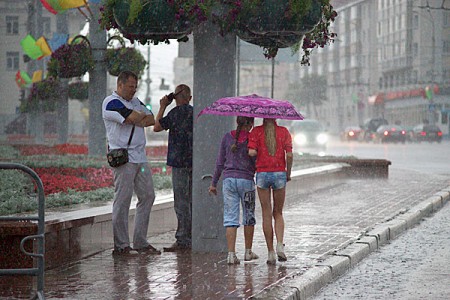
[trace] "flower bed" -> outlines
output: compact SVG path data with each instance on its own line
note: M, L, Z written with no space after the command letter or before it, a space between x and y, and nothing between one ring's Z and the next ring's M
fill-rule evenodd
M54 146L36 145L0 146L1 160L11 162L21 163L33 169L39 176L43 184L46 197L46 209L50 208L97 201L111 201L113 197L113 170L106 163L106 158L91 158L86 155L87 149L86 145L63 144ZM35 197L36 188L22 171L15 170L0 170L0 215L5 215L35 210L38 206ZM171 189L171 167L166 167L165 162L151 162L155 191Z
M47 168L35 168L33 169L41 179L44 187L45 196L46 195L63 192L66 193L70 190L82 192L83 191L89 191L101 188L109 187L113 187L113 173L112 169L105 167L99 169L95 168L60 168L51 167Z

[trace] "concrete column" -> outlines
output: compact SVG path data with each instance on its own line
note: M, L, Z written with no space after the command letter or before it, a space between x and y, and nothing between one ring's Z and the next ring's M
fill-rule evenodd
M58 99L56 99L57 103L57 126L58 144L62 144L67 143L68 139L69 117L68 89L69 79L60 79L61 88L61 92ZM66 13L61 13L56 15L56 24L57 32L63 34L69 34L68 25L68 18Z
M193 191L193 206L192 243L193 251L208 252L225 252L227 249L226 245L225 230L223 226L223 198L221 193L213 197L208 194L208 189L215 166L216 157L223 135L234 127L235 121L234 117L204 115L197 119L196 117L203 108L221 97L235 96L236 86L236 36L232 34L222 37L216 27L208 22L194 32L194 77L193 92L194 114ZM221 181L219 185L221 192Z
M42 5L39 0L33 0L28 3L28 31L36 40L41 37L43 33L42 24ZM38 109L30 112L30 123L28 128L30 132L35 138L35 144L44 144L44 133L45 129L44 124L45 118L43 108L39 104ZM43 70L44 67L43 60L33 60L31 59L28 63L28 73L32 76L34 71Z
M97 21L99 18L99 10L100 4L90 3L90 7L94 15L89 24L89 35L95 66L93 70L89 72L89 133L88 146L89 156L105 156L106 152L106 132L102 118L102 103L106 95L107 82L105 58L107 35L105 30L100 29L99 23Z

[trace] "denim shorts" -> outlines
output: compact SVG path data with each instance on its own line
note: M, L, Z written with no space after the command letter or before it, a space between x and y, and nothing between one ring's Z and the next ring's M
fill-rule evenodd
M225 227L239 227L240 225L239 218L240 220L240 207L242 204L242 224L246 226L252 226L256 224L255 215L255 185L253 180L234 178L225 178L223 181L224 213L224 220L223 222Z
M285 188L287 180L286 172L257 172L256 175L256 184L259 188L266 189L272 188L274 190Z

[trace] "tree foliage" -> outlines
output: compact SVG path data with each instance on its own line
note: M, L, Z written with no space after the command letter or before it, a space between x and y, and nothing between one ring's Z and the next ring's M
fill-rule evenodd
M315 112L313 117L317 117L317 112L316 108L321 105L328 100L327 95L327 80L325 76L318 75L314 74L315 75L308 75L296 82L289 84L288 89L285 96L286 99L290 99L297 108L301 110L306 110L307 116L311 116L311 108Z

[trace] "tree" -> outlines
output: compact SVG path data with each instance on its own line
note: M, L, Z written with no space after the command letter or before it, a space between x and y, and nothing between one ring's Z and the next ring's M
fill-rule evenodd
M313 74L314 75L309 75L303 78L298 82L290 83L285 98L287 99L291 99L294 105L299 108L306 108L306 114L311 117L311 106L314 111L314 117L317 118L318 117L317 106L321 106L323 102L327 101L327 81L325 76Z

